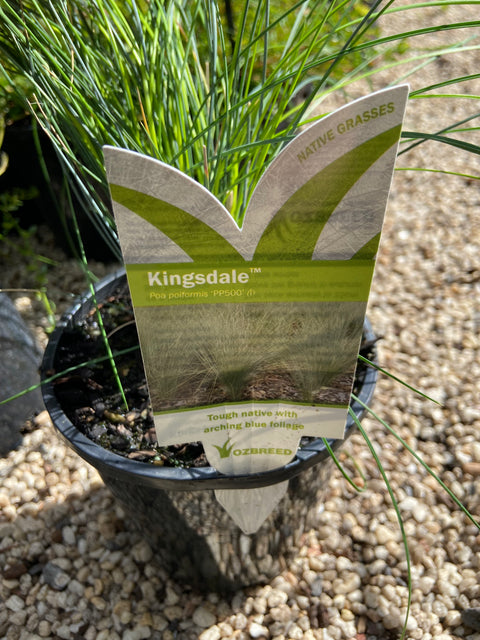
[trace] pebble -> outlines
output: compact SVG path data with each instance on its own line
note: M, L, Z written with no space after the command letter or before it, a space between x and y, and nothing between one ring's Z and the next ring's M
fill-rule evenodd
M323 591L323 579L321 578L317 578L311 585L311 590L312 596L313 596L317 597L321 595Z
M248 631L251 638L257 638L268 637L269 633L269 629L264 626L255 622L252 622L249 627Z
M457 586L448 582L443 581L439 581L437 587L439 592L444 595L455 598L459 595L459 590Z
M16 595L12 595L6 600L5 604L6 606L10 611L17 612L23 609L25 605L23 599Z
M344 577L335 579L333 582L333 589L334 593L339 594L347 594L358 589L361 584L361 578L357 573L347 572Z
M480 608L474 607L476 608L468 608L461 612L461 618L464 625L476 631L480 631Z
M145 626L138 626L131 630L126 630L122 636L122 640L144 640L151 637L152 632L150 628Z
M231 622L232 625L235 630L242 630L246 628L248 623L248 620L246 616L241 612L233 616Z
M101 611L105 610L107 606L107 602L102 598L98 596L94 596L90 600L92 604L97 610Z
M69 575L64 571L59 566L52 562L48 562L43 568L42 575L46 583L52 588L58 591L64 590L67 586L70 580Z
M354 620L355 616L353 612L351 610L344 608L342 608L340 613L343 620L347 621L351 621Z
M382 623L387 630L395 629L403 627L403 620L401 614L397 613L389 613L382 618Z
M67 625L63 624L65 625L62 625L56 629L56 635L62 639L63 640L68 640L71 636L72 632L71 628ZM100 632L95 640L99 640L100 636L102 632Z
M299 593L296 597L296 601L298 605L301 609L308 609L309 605L310 602L308 597L304 595L300 594Z
M384 559L375 559L368 567L368 571L370 575L383 575L385 571L387 564Z
M153 556L153 552L149 544L145 541L141 540L132 548L132 556L135 562L143 563L147 563L151 561Z
M200 634L199 639L200 640L218 640L223 636L219 627L215 625L209 629L207 629ZM223 637L226 637L225 634Z
M164 601L165 605L169 605L168 606L177 604L180 600L180 597L174 589L169 585L167 585L166 589L166 593Z
M38 634L42 637L46 637L50 636L51 632L51 626L50 622L46 620L43 620L39 622L38 627Z
M163 609L163 612L168 621L178 620L181 620L183 615L183 608L180 606L174 605L172 606L168 606Z
M221 622L217 625L211 628L213 628L217 627L223 637L228 637L232 636L233 632L233 628L229 623L225 622Z
M309 616L304 615L302 616L301 616L297 619L296 624L304 631L306 631L310 629L310 621L308 617Z
M448 613L448 609L444 603L438 599L437 599L433 602L432 607L432 612L441 619L446 617Z
M290 621L292 617L292 613L290 607L286 604L281 604L280 606L274 607L270 609L270 615L273 620L285 623L286 622Z
M6 567L3 571L3 576L6 580L10 580L19 578L27 572L27 567L24 562L20 561L16 561Z
M294 624L289 628L288 633L288 638L289 638L293 640L301 640L304 638L304 634L302 629L296 624Z
M202 628L206 628L211 626L215 624L217 620L216 616L210 611L203 606L199 606L193 613L192 618L193 622L198 626Z
M288 600L288 596L286 592L278 589L272 589L267 596L267 601L269 608L273 608L286 603Z
M383 545L391 541L395 541L398 535L396 531L391 528L384 525L378 525L375 530L375 534L378 544Z
M76 541L75 530L71 527L65 526L62 531L63 539L64 543L68 545L75 545Z
M417 581L418 588L420 588L423 593L423 594L427 595L431 593L436 582L435 578L431 576L423 576Z

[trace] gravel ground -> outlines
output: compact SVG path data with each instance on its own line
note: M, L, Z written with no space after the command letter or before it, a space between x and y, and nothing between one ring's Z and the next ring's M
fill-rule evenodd
M0 574L0 636L8 640L45 638L114 640L255 638L321 640L398 639L407 604L407 565L396 514L372 456L359 434L352 437L344 448L365 472L368 482L365 492L357 495L335 471L318 506L317 525L305 535L289 567L265 586L246 589L226 598L211 594L199 595L175 583L152 562L153 552L146 541L128 530L124 516L94 470L61 443L43 412L25 426L23 445L0 462ZM426 401L399 384L382 376L372 405L474 513L480 516L480 407L478 389L480 369L480 267L479 189L475 180L440 174L398 171L395 177L368 313L380 340L380 359L386 369L439 400L442 406ZM392 484L401 509L412 558L413 593L407 636L411 640L480 639L480 535L449 497L380 424L368 418L363 422ZM458 99L454 107L441 98L410 102L405 130L416 130L425 124L432 132L475 111L473 101ZM84 290L82 276L48 241L48 231L40 229L33 242L59 262L49 273L49 293L61 312L71 299L64 293ZM427 166L478 174L478 159L434 143L399 157L397 167ZM480 53L472 51L440 58L409 80L414 89L450 75L478 72ZM42 345L45 340L43 311L36 301L22 294L16 303ZM30 285L23 261L12 251L1 276L6 286ZM447 22L450 14L437 7L419 14L419 23ZM479 94L478 82L448 88L450 92ZM454 19L472 19L472 8L453 8ZM452 34L430 36L425 45L455 39ZM393 69L377 85L400 78L401 71ZM92 269L100 275L110 268L97 263ZM404 16L398 14L398 26L409 28Z

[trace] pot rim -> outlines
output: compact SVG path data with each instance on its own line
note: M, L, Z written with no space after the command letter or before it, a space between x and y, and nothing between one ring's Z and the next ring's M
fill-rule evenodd
M286 465L269 471L240 475L222 474L212 467L184 468L157 466L126 458L105 449L84 436L73 424L64 413L55 395L53 381L45 382L54 369L55 355L64 329L72 325L77 317L91 307L91 295L90 290L78 298L74 304L62 317L51 335L45 351L40 370L44 403L54 426L70 447L85 460L96 468L100 474L114 475L121 479L134 476L140 484L168 490L186 491L212 489L249 489L268 486L288 480L330 456L321 437L314 439L306 446L298 450L294 459ZM358 397L364 404L369 405L373 395L378 375L377 370L367 366ZM121 268L99 281L94 288L99 295L113 291L118 280L126 277L125 269ZM330 447L335 450L356 428L355 420L348 413L344 439L329 440ZM350 405L359 420L365 415L365 409L358 401L352 399ZM376 337L367 318L365 318L364 335L368 341L375 342Z

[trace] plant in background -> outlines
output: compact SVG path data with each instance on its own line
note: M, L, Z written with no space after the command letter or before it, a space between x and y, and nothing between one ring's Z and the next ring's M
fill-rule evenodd
M48 322L47 331L53 330L55 323L53 306L48 298L45 286L45 270L47 264L51 264L51 260L34 252L31 247L30 240L34 231L33 228L26 230L22 228L14 214L22 205L24 201L36 197L37 190L33 187L29 189L13 189L8 191L0 192L0 257L4 252L5 248L10 247L31 258L28 269L33 275L37 289L17 289L16 292L27 292L34 293L44 306ZM0 176L8 169L8 156L1 148L3 141L5 129L5 119L0 115ZM21 239L20 243L11 241L12 234ZM0 291L7 291L1 287Z
M15 75L25 78L33 92L24 95L24 101L55 146L74 194L109 247L120 257L113 219L109 207L101 147L108 144L143 152L180 169L208 187L227 207L240 224L251 193L265 168L298 131L298 127L311 121L311 107L331 92L345 91L358 79L367 80L387 67L427 63L439 56L461 50L468 44L460 39L447 49L426 52L422 57L397 54L399 46L428 31L428 27L384 37L379 34L378 20L394 19L396 11L415 11L415 5L396 8L393 1L376 0L364 15L365 6L355 0L299 0L280 7L269 2L246 2L234 15L233 51L230 44L232 33L223 22L216 1L154 0L147 2L104 0L100 3L89 0L64 0L60 2L32 0L6 0L0 4L0 54L4 77L13 84ZM456 123L451 123L441 137L444 142L455 145L455 140L445 134L456 129ZM461 29L466 24L445 24L441 29ZM463 79L452 78L438 84L438 88ZM417 91L415 97L425 96L435 87L427 87L425 92ZM421 140L432 138L430 134L418 133L414 136ZM307 84L309 88L307 99L299 100ZM277 41L276 34L289 34L285 41ZM466 26L479 26L474 19Z
M26 189L14 188L0 193L0 212L1 216L0 229L0 256L7 247L11 250L16 251L28 258L27 270L32 276L35 285L42 289L47 283L47 266L53 264L52 260L35 252L32 248L31 241L36 231L36 227L32 226L27 229L22 228L16 213L25 202L36 197L39 193L35 186Z
M10 74L2 73L0 76L0 113L3 117L7 126L19 121L29 116L28 103L28 99L32 93L32 86L28 79L22 73L18 74Z
M296 9L299 5L298 0L270 0L267 9L271 26L269 30L269 49L267 63L267 74L280 59L285 45L291 38L291 33L297 21L303 17L306 21L310 16L311 5L303 4L300 8L300 15ZM243 7L237 4L233 5L230 0L219 2L220 15L228 38L231 52L235 51L238 22L241 20L244 26L241 47L246 48L250 45L249 36L253 25L258 18L259 7L258 3L248 2L245 7L245 14ZM361 20L369 11L369 4L361 0L347 6L348 10L344 11L340 14L336 12L325 16L325 32L330 25L333 37L324 47L324 55L337 51L353 32L355 28L355 20ZM358 66L364 62L366 58L363 52L359 52L347 60L340 64L333 74L336 78L341 77L345 71L351 71L354 66ZM259 84L263 81L264 64L260 57L252 73L253 81ZM372 26L367 38L379 35L379 29ZM305 81L305 90L308 96L309 82L308 76ZM328 67L328 62L318 69L326 71ZM302 90L295 100L299 102L302 98ZM208 55L208 50L204 52Z
M7 154L3 151L1 149L3 142L5 130L5 122L3 117L0 117L0 177L4 173L8 165L8 158Z

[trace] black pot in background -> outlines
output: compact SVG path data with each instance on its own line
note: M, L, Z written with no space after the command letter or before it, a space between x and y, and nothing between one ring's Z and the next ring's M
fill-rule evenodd
M319 494L331 471L331 460L322 439L315 439L297 453L295 459L284 467L271 471L242 476L230 476L221 474L211 467L181 468L160 467L122 457L102 448L84 436L65 415L56 397L53 382L42 385L44 401L53 423L70 447L97 469L105 483L122 504L132 521L140 526L145 536L155 549L156 557L174 578L199 589L223 591L266 581L283 570L293 547L297 545L303 533L315 524ZM289 480L288 492L256 534L246 536L234 523L215 498L214 489L250 489L272 485ZM87 293L62 318L47 345L41 369L43 381L55 370L56 353L63 331L77 324L93 307L91 296ZM361 367L357 372L358 397L367 405L372 399L378 372L370 367ZM121 286L127 287L125 274L122 270L100 281L97 287L97 302L101 303ZM375 337L367 320L364 327L364 340L375 343ZM364 409L357 401L350 404L359 420L364 416ZM347 422L345 438L355 430L355 423L349 415ZM341 445L341 439L330 442L334 449Z

